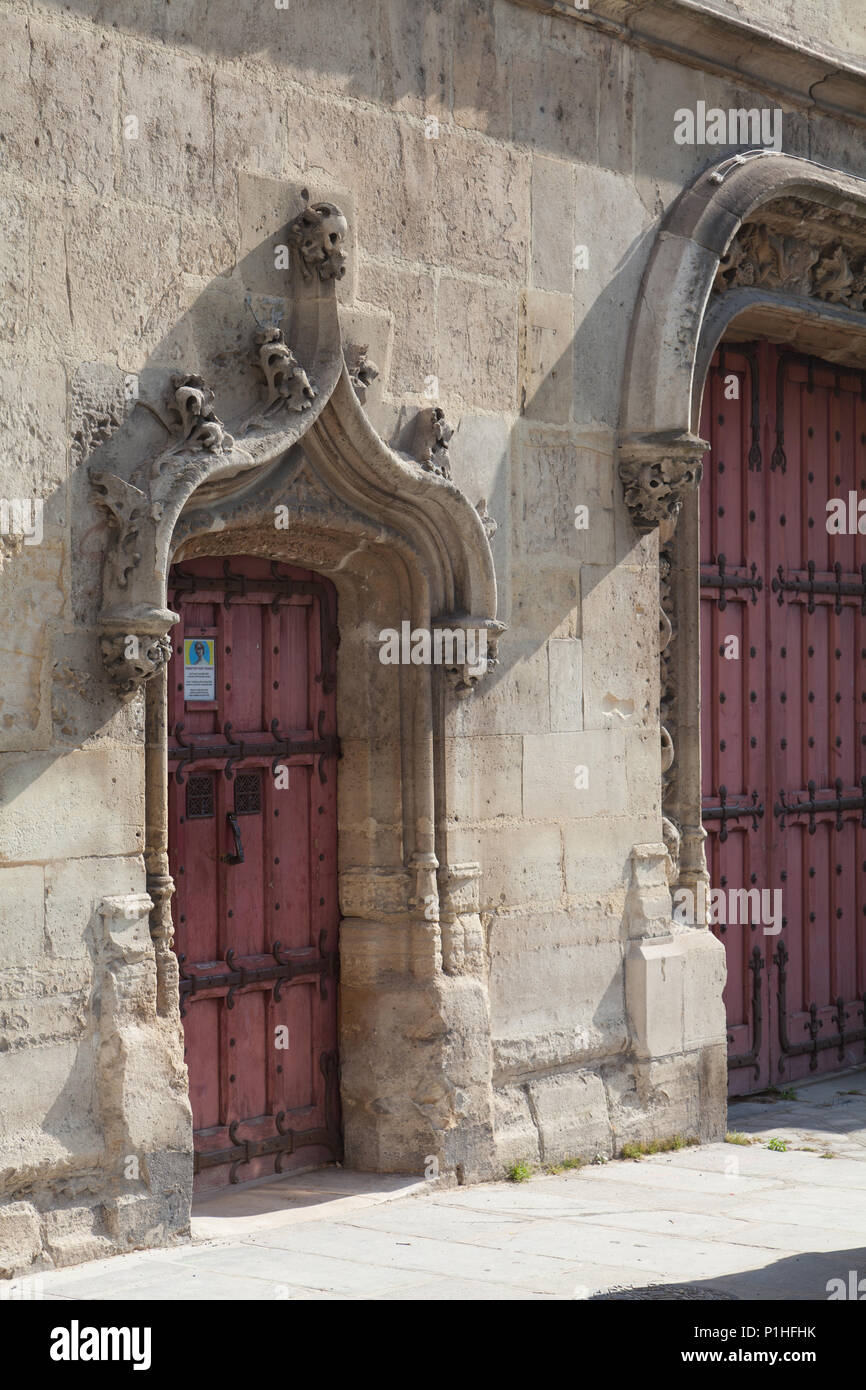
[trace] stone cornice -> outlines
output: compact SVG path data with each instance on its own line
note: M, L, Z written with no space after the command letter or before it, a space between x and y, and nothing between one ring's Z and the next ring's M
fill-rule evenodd
M638 47L707 72L749 83L751 87L835 116L866 121L866 64L832 48L820 49L808 42L798 44L785 35L771 33L767 28L720 13L699 0L652 0L651 4L636 5L635 0L590 0L590 9L581 10L564 0L509 0L521 6L591 26Z

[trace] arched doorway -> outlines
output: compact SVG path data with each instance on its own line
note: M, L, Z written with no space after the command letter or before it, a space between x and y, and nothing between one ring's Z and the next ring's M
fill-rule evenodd
M714 356L704 393L700 434L711 443L701 486L701 709L703 812L712 900L709 921L726 948L730 1091L736 1094L862 1062L866 1028L866 853L863 749L866 739L862 659L866 645L866 538L857 531L856 497L866 498L866 374L849 365L836 365L783 344L726 339Z
M168 693L168 791L169 867L176 888L172 903L180 1001L193 1116L195 1187L201 1191L342 1158L337 1055L338 954L336 661L338 637L335 589L324 576L254 556L193 559L169 571L168 600L178 615Z
M825 502L845 491L837 476L860 486L859 464L832 471L832 490L817 510L805 493L791 491L795 470L782 468L781 456L810 424L787 399L808 390L809 379L782 378L773 365L812 355L830 367L821 389L859 395L859 371L866 359L866 183L849 175L784 154L753 150L711 167L673 204L648 262L631 331L621 419L620 474L634 525L643 534L657 533L659 546L661 768L672 887L696 903L695 928L706 928L708 875L704 813L714 836L727 826L726 849L741 859L732 869L738 889L792 889L783 915L802 919L796 966L784 935L771 949L772 985L746 940L731 967L729 1037L732 1089L739 1090L862 1058L862 925L862 901L847 882L860 849L826 857L822 903L809 899L819 880L819 864L805 860L805 891L774 852L783 882L764 884L742 847L750 817L729 814L750 808L759 827L769 818L790 846L814 813L816 844L829 833L819 828L841 814L843 839L860 810L859 762L828 774L849 742L859 755L859 685L831 682L831 671L857 671L860 634L838 642L830 623L810 645L827 653L821 685L800 668L796 694L807 714L794 735L783 726L794 707L787 690L768 687L785 720L773 710L765 717L770 730L818 755L818 735L808 727L808 710L847 704L847 732L831 728L825 783L807 765L772 765L760 817L761 789L748 782L749 761L739 753L737 798L723 806L716 757L723 736L702 710L702 659L706 701L730 693L713 685L706 664L726 660L711 624L700 625L701 587L726 595L718 555L725 554L727 578L779 583L776 593L740 583L741 606L763 592L765 631L780 632L780 596L785 626L802 623L801 608L829 606L843 625L859 600L858 592L841 595L842 614L835 613L837 582L860 591L859 555L824 556L831 593L817 602L818 562L806 543L795 556L791 537L812 536L826 518ZM731 479L750 478L761 455L767 499L782 536L779 556L760 560L778 572L764 575L737 535L722 543L711 533L701 545L701 476L720 450L726 470L728 442L720 442L712 362L718 348L766 341L789 353L762 347L771 379L754 400L748 376ZM826 960L821 961L817 920L829 908ZM745 690L745 702L765 708L757 682ZM860 437L856 421L838 445L851 450ZM747 524L752 506L745 492L737 501ZM734 734L754 753L751 727ZM760 641L748 641L748 659L759 663ZM837 924L848 915L851 923L843 945ZM689 937L709 945L705 931L695 930Z

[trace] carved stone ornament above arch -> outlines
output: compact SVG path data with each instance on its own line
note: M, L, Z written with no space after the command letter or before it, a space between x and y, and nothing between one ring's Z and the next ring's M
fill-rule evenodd
M104 663L118 695L128 700L164 666L170 655L169 629L179 619L166 603L167 573L179 545L190 537L253 525L292 526L292 518L317 516L323 531L339 516L342 530L357 533L357 544L390 544L404 559L425 596L410 615L432 624L485 630L489 667L495 664L498 633L496 583L486 522L442 468L391 449L372 428L345 360L335 285L345 272L347 221L334 204L307 204L288 226L291 266L285 271L291 342L279 327L251 325L249 351L256 368L258 398L224 424L214 393L201 375L175 373L166 384L167 399L162 409L140 401L166 432L169 442L124 473L90 468L94 504L105 513L112 534L104 565L100 637ZM479 676L457 669L445 672L459 697L472 693Z
M776 304L862 327L866 285L866 182L805 159L769 150L755 150L729 158L706 170L675 202L662 224L645 271L629 338L619 440L621 476L635 527L644 532L660 522L675 522L683 496L700 483L700 461L708 445L697 436L705 365L728 323L755 303ZM711 327L715 342L705 333Z
M707 444L698 434L703 387L712 355L723 336L764 337L789 342L832 360L862 363L866 347L866 181L801 158L769 150L756 150L730 157L707 169L675 202L661 226L645 270L630 333L620 419L619 472L633 525L642 535L659 528L661 760L665 839L672 862L671 881L690 888L707 878L701 818L699 610L700 591L698 491Z

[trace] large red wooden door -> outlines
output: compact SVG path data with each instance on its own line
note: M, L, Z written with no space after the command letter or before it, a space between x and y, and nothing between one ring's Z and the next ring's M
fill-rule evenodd
M866 742L866 536L828 533L828 501L854 493L866 501L866 375L763 343L727 345L715 357L705 388L701 436L711 441L701 492L701 611L703 804L711 885L724 892L715 909L729 918L713 928L725 943L728 966L726 995L731 1093L741 1093L862 1062L866 1019ZM766 889L768 897L746 904L741 892Z
M255 557L193 559L172 568L168 600L180 615L169 672L169 791L170 865L176 886L173 913L194 1131L197 1191L322 1163L340 1157L337 1043L338 902L336 872L336 600L332 584L318 575Z

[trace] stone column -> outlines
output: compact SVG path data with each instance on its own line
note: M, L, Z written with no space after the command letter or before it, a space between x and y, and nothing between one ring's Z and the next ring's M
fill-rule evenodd
M694 889L699 881L707 882L701 809L700 733L699 556L699 489L702 473L702 455L709 446L697 436L673 432L628 439L620 448L619 470L632 522L641 535L659 530L660 598L660 654L661 764L664 788L665 842L673 863L673 881Z
M661 561L667 571L666 579L668 611L672 627L671 640L662 657L664 713L672 744L672 758L665 785L664 808L680 835L676 884L694 891L698 903L705 901L705 895L697 893L699 884L709 885L704 846L706 834L702 824L700 711L701 705L700 624L700 543L699 494L697 489L684 500L676 531L662 548Z
M175 1015L179 1021L177 960L172 950L173 930L170 902L175 886L169 872L168 850L167 665L163 665L146 685L145 735L146 739L145 772L145 846L146 886L153 903L150 919L150 930L156 956L158 982L157 1009L161 1017Z
M694 436L672 433L627 440L621 449L619 470L633 524L643 535L658 527L660 579L659 636L660 682L660 769L663 787L663 844L635 845L632 854L632 879L626 912L630 940L625 966L627 1006L635 1058L635 1083L642 1105L655 1113L657 1127L707 1140L722 1136L726 1119L726 1034L722 992L725 974L724 949L700 919L692 928L673 921L670 887L687 888L696 894L698 884L708 883L701 812L699 493L705 442Z

